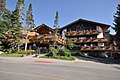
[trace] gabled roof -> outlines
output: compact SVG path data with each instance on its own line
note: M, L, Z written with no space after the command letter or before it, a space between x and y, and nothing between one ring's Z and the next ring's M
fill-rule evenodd
M49 30L53 31L54 30L50 27L44 24L42 24L37 27L33 29L36 30L42 27L44 27L48 29Z
M103 26L110 27L110 25L101 23L88 20L83 19L79 19L67 25L62 27L61 29L63 29L67 28L72 25L80 22L84 22L94 24L99 26Z
M53 29L48 26L44 24L43 24L39 26L34 29L35 31L36 32L40 34L49 34L50 32L53 33Z

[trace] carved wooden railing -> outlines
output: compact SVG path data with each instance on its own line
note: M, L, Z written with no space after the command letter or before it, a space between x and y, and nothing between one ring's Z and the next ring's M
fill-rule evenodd
M91 35L98 35L99 33L99 31L95 30L85 30L87 31L84 30L82 31L78 31L80 32L74 31L70 32L66 32L65 36L78 36Z
M108 39L106 38L95 38L93 39L88 38L84 39L73 39L72 41L75 43L103 43L108 42Z
M81 46L80 49L82 51L111 51L112 49L112 47L110 46Z

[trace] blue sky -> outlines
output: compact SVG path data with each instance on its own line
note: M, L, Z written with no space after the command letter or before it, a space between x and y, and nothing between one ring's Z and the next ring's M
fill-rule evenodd
M116 6L117 8L118 3L120 3L120 0L25 0L25 11L27 11L29 4L32 3L33 7L33 13L36 27L37 26L38 26L43 23L51 27L53 27L54 24L55 14L57 10L59 13L59 26L62 27L80 18L93 21L98 22L99 22L111 25L114 26L112 25L113 21L113 16L116 11ZM6 7L12 11L15 9L16 4L17 0L5 0L7 1L7 5ZM115 33L112 30L111 29L111 34Z

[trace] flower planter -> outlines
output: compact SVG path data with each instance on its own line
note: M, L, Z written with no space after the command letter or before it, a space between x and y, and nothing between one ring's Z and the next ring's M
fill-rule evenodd
M101 39L101 42L107 42L109 41L105 38Z
M83 32L77 32L78 37L79 35L83 35Z

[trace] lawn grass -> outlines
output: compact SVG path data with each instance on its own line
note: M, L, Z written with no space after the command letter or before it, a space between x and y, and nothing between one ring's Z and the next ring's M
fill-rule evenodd
M70 61L75 60L75 58L71 56L71 57L62 56L54 57L42 56L38 57L41 58L45 58L54 59L65 60L69 60Z
M0 54L0 56L5 57L21 57L23 54L11 53L9 54L4 53Z

